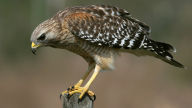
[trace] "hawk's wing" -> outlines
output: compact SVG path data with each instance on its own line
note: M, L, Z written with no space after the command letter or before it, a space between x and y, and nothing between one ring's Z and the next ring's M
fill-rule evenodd
M119 9L115 7L90 6L89 7L83 8L74 8L70 10L72 14L65 16L66 21L68 22L69 30L76 36L91 43L102 46L105 46L117 48L132 48L130 49L139 48L144 40L144 39L149 33L149 27L143 23L136 19L132 18L128 12L122 9Z

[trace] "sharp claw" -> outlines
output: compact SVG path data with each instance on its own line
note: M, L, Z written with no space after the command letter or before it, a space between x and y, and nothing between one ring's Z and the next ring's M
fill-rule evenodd
M93 98L94 98L93 101L97 100L96 99L96 95L94 93Z
M59 96L61 100L62 94L59 95Z
M86 92L83 90L79 97L81 99L82 99Z
M80 100L82 99L78 98L78 103L82 101Z
M70 98L70 94L68 92L66 95L68 99Z
M76 87L72 86L71 89L74 90L74 88Z
M70 86L72 87L66 88L68 89L60 94L60 100L64 94L68 99L75 93L80 93L80 95L78 101L79 101L83 100L81 99L84 98L85 95L90 95L88 96L92 99L90 100L94 100L92 101L96 100L96 96L95 95L92 91L88 91L88 88L86 87Z

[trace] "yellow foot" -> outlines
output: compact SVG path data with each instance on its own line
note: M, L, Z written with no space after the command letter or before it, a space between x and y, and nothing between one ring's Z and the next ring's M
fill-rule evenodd
M83 81L82 79L80 80L78 80L80 81L73 86L71 87L75 88L78 88L82 85Z
M61 93L61 97L62 96L65 94L67 94L69 96L73 95L75 93L80 93L79 99L83 99L81 98L86 94L84 93L88 93L89 96L94 97L94 101L95 99L95 94L91 91L88 90L88 87L81 87L77 85L76 85L74 86L73 86L69 88L65 91Z

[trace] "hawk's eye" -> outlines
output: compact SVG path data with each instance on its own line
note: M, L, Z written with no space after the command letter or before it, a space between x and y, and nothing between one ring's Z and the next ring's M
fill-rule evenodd
M36 40L45 40L46 36L44 32L42 35L41 33L41 36Z

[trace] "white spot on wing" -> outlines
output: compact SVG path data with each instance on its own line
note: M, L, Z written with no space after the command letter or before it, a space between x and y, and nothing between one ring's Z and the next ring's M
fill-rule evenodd
M111 30L114 30L114 28L115 27L111 26Z
M111 15L114 16L114 12L113 9Z
M93 37L93 35L90 35L90 37Z
M107 32L106 35L109 36L109 32Z
M136 40L132 39L131 39L128 46L130 48L134 45L134 41Z
M142 42L141 40L141 43L139 47L140 49L144 44L143 45L145 38L145 37L144 35Z
M109 18L109 22L112 22L112 20L113 19Z
M80 34L84 34L83 30L82 32L81 30Z
M96 30L94 28L93 32L96 33Z
M137 33L136 32L135 37L139 37L139 33Z
M121 44L118 46L123 46L125 43L126 38L125 38L121 40Z
M118 40L116 37L112 44L116 44Z
M169 60L171 60L171 57L167 56L165 57Z
M99 37L103 35L101 34L100 32L98 35Z

